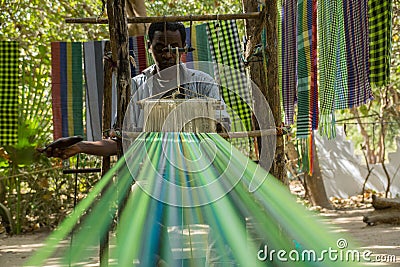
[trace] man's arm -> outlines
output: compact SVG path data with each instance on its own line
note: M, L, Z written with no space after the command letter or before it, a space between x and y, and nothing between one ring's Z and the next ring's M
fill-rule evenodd
M117 142L111 139L105 139L98 141L82 141L78 143L63 149L56 148L52 149L50 148L45 151L47 157L56 157L66 159L75 155L79 153L83 153L92 155L103 156L109 156L117 154Z

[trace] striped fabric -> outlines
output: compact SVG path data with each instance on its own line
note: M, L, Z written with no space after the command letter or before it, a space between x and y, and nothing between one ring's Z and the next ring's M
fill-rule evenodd
M281 45L282 61L281 59L282 67L282 76L281 85L283 105L285 116L285 124L290 125L294 123L294 107L297 100L296 98L297 92L297 72L296 68L297 50L297 43L296 39L297 33L297 28L296 24L297 16L297 0L282 0L282 14Z
M370 56L369 62L370 66L370 83L376 86L383 86L389 84L390 72L390 64L392 45L392 24L393 0L369 0L368 3L369 30Z
M283 41L281 37L282 35L283 12L283 4L284 0L278 0L277 3L277 7L278 17L277 21L278 39L277 49L278 57L278 84L280 92L281 115L282 118L285 118L285 110L283 107L283 101L282 84L283 78L282 80L283 70L283 59L282 55L283 55L282 51L282 47Z
M318 88L318 84L317 51L317 0L312 0L312 34L311 63L311 99L312 121L312 130L318 129L319 117Z
M146 47L145 40L144 36L133 36L129 37L129 52L130 56L134 59L131 62L131 76L133 77L141 73L147 66Z
M245 72L243 63L240 57L240 40L239 38L236 24L234 20L227 21L215 21L207 23L207 31L210 44L211 55L214 63L216 63L214 70L215 72L215 78L221 86L222 94L224 100L228 107L228 112L231 112L231 126L233 131L244 131L252 129L251 110L247 103L251 103L251 97L249 89L248 90L247 80L243 78ZM236 69L234 70L226 68L219 68L218 63ZM236 117L240 120L235 120Z
M337 103L335 108L342 109L356 107L366 103L367 101L372 99L372 92L369 80L369 63L368 23L368 0L343 0L344 16L344 24L346 44L346 51L348 87L348 95L347 103Z
M84 69L85 73L86 95L86 135L88 141L97 141L102 139L102 109L104 85L103 57L104 53L105 41L92 41L83 43L84 53Z
M19 43L14 41L0 41L0 146L15 145L18 141L18 94L20 78L19 71L19 58L20 52L19 47Z
M82 44L79 42L51 42L52 60L52 83L53 125L53 135L54 139L76 135L83 135L83 88L82 65Z
M299 0L298 3L297 46L298 52L297 58L298 92L298 104L297 127L297 138L305 138L310 135L311 131L312 116L311 99L311 93L312 57L313 59L312 50L313 45L312 42L312 25L313 17L312 8L313 0Z
M194 63L193 68L205 72L214 77L214 72L213 68L211 68L209 64L199 64L199 62L212 62L212 58L210 48L210 44L208 38L204 37L208 36L207 29L207 24L200 24L191 28L193 29L187 28L186 31L186 43L195 49L194 51L183 55L182 61L187 63L193 61Z

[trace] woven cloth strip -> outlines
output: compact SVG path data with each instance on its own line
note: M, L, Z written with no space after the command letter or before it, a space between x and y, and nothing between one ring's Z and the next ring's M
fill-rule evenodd
M282 0L282 7L281 38L282 42L281 44L282 60L282 82L281 80L283 106L285 114L285 124L290 125L294 123L294 107L297 100L296 98L297 90L297 72L296 68L297 62L297 28L296 24L297 16L297 0Z
M319 130L321 134L331 138L335 136L335 130L334 126L335 116L334 118L335 102L338 107L347 102L347 72L346 61L345 42L343 4L342 0L335 1L325 0L318 1L318 13L319 53L319 67L320 81L319 85L320 113L321 111Z
M311 120L312 116L311 101L311 89L312 61L311 63L312 55L312 0L298 0L298 20L297 25L298 29L297 33L298 61L297 65L298 85L298 105L297 128L297 138L305 138L309 136L311 132Z
M131 63L131 76L133 77L141 73L147 66L146 49L144 36L131 36L133 37L129 37L129 54L132 58Z
M214 69L215 73L215 79L220 82L223 98L228 107L228 112L231 112L232 125L231 126L233 131L242 131L251 130L252 126L251 119L251 110L247 103L251 103L251 98L246 79L242 79L245 72L243 63L240 57L240 42L235 20L228 20L226 21L216 21L207 23L207 29L210 45L210 49L213 61L216 64ZM231 67L229 68L220 68L219 64ZM240 118L239 120L235 120L235 118Z
M194 51L183 54L182 61L186 63L189 68L191 68L202 71L208 74L214 78L214 69L210 63L214 61L211 55L209 39L205 37L209 36L208 35L207 30L207 24L198 24L190 29L190 27L186 28L186 44L194 48ZM200 62L209 62L204 64Z
M369 58L370 70L370 80L371 84L378 86L388 85L390 77L390 65L392 45L392 32L393 0L368 0L369 9L368 7L369 27L370 59Z
M278 10L277 8L278 14L277 24L278 36L278 44L277 49L278 57L278 82L280 93L281 114L282 118L285 118L285 110L283 106L282 81L283 81L282 74L283 69L282 65L283 61L282 54L283 56L282 49L282 43L283 41L281 37L282 35L283 12L283 7L282 2L285 0L278 0L277 4Z
M188 27L187 29L186 27L186 45L189 47L193 47L193 44L196 44L196 27L191 27L193 28ZM193 51L195 52L189 52L182 55L182 62L189 62L198 61L194 59L194 57L197 51Z
M54 139L76 135L83 135L83 98L82 43L78 42L54 42L51 44L52 52L52 87L53 121L54 126L53 135Z
M20 78L19 71L19 58L20 52L19 47L19 43L14 41L1 41L0 44L0 127L0 145L4 146L7 145L15 145L18 141L18 94Z
M348 87L348 96L347 103L343 103L337 102L336 107L338 109L342 109L356 107L366 103L367 101L372 99L372 92L369 80L369 54L368 31L368 0L343 0L344 16L345 28L346 52Z
M318 80L317 57L317 4L317 0L313 0L312 3L312 43L311 54L312 52L311 59L311 97L312 123L312 130L318 129L319 116L318 89Z
M86 95L86 135L88 141L97 141L102 139L102 109L104 86L104 76L103 61L105 41L92 41L88 42L85 42L83 46L84 50L84 65L85 73Z

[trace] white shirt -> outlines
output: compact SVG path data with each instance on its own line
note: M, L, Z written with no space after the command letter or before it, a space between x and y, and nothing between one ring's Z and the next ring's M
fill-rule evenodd
M138 101L146 99L158 99L163 97L166 92L176 89L179 81L180 87L186 99L195 98L212 98L220 101L222 109L220 110L216 110L216 115L215 119L221 121L228 130L229 128L229 116L226 110L226 106L219 93L219 86L211 76L204 72L187 68L184 64L179 64L179 80L178 78L166 81L157 79L156 75L154 75L156 66L152 65L146 69L140 74L132 78L132 82L131 101L126 115L125 113L124 129L136 132L141 132L144 124L143 111L138 102ZM129 122L129 126L125 125L125 121Z

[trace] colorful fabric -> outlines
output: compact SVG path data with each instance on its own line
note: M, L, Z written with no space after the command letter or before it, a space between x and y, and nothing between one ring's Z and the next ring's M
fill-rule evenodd
M372 99L372 92L369 80L369 58L368 25L368 0L343 0L344 16L344 23L346 46L347 76L348 91L347 98L348 96L347 102L336 102L336 109L343 109L356 107L366 103L367 101ZM340 94L335 97L340 100Z
M312 0L298 0L297 46L297 56L298 94L297 136L299 138L305 138L311 134L311 120L312 116L311 101L311 93L312 57L312 23L313 19L312 15Z
M283 107L285 115L285 124L290 125L294 123L294 107L297 100L297 37L297 0L283 0L282 3L281 43L282 61L282 75L281 86L283 103Z
M370 51L369 55L370 57L369 61L370 69L370 83L376 86L383 86L389 84L390 74L390 65L392 45L392 32L393 0L369 0L368 2L369 34L369 44Z
M19 58L20 52L19 47L19 43L14 41L0 41L0 146L15 145L18 141L18 94L20 78L19 71Z
M318 84L317 51L317 0L312 0L312 32L311 65L311 99L312 121L312 130L318 129L319 117L319 106L318 99L319 101L318 95L319 97L318 90Z
M84 65L85 73L86 95L86 135L88 141L97 141L102 139L102 111L104 87L104 76L103 61L105 41L92 41L88 42L85 42L83 46L84 50Z
M195 26L191 29L186 27L186 43L190 46L195 49L193 52L189 52L182 57L182 61L188 63L193 61L194 63L193 68L205 72L214 77L214 72L213 68L211 68L210 64L202 64L199 62L212 62L212 58L210 48L210 44L208 38L204 37L208 36L207 29L207 24L200 24Z
M321 134L330 137L334 137L335 133L334 123L335 119L334 115L335 105L338 107L347 102L347 72L345 44L343 2L342 0L335 1L325 0L318 1L318 35L320 51L319 54L319 64L320 84L319 88L320 110L321 112L319 130Z
M281 115L281 116L284 120L285 116L285 110L283 106L283 94L282 92L283 70L282 43L283 45L282 34L283 13L283 6L282 2L285 0L278 0L277 5L278 18L277 20L278 40L277 52L278 54L278 84L280 92Z
M132 58L131 63L131 76L133 77L139 74L145 69L147 68L146 46L144 36L133 36L129 37L129 54Z
M244 131L252 129L251 110L247 103L252 103L251 96L248 86L247 81L243 76L245 72L244 65L240 57L240 41L235 20L229 20L227 21L215 21L207 23L207 30L211 54L213 61L215 64L214 70L215 74L215 78L221 86L222 94L224 100L230 110L231 120L231 126L233 131ZM230 67L231 68L221 67L221 65Z
M52 42L51 46L52 56L52 89L53 129L53 135L54 139L76 135L83 135L83 99L82 54L82 43L78 42Z

